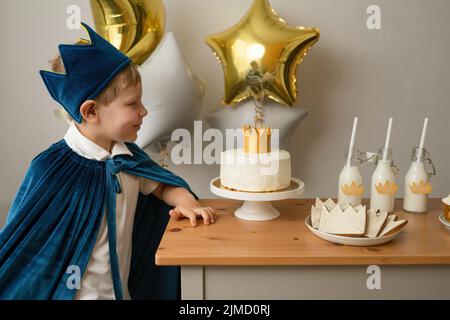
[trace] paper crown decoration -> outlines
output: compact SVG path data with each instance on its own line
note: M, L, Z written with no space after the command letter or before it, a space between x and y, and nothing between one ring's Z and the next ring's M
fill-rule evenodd
M344 194L350 196L358 196L364 193L364 186L360 184L361 185L357 185L355 181L352 181L351 185L344 184L341 188Z
M270 127L263 127L259 128L257 127L253 127L249 125L242 126L244 141L244 153L267 153L271 151L271 135L272 131Z
M58 47L66 73L56 73L48 71L40 70L40 74L52 98L62 105L74 120L81 124L82 118L79 108L84 101L96 98L116 75L132 62L128 57L99 35L87 25L85 23L81 23L89 35L90 41L88 45L82 44L74 45L60 44Z
M395 195L398 190L398 186L395 182L391 183L389 180L385 180L387 181L383 184L381 182L377 184L376 185L375 187L378 193L382 194L386 194Z
M331 199L323 201L317 198L315 204L311 208L311 223L314 228L322 232L339 235L363 237L371 238L380 237L397 232L407 224L408 220L397 220L397 216L393 214L389 215L387 211L376 211L373 209L366 210L366 207L361 205L354 206L347 204L342 207Z
M366 207L361 205L356 206L354 207L348 204L343 207L336 203L332 199L327 199L324 203L320 199L316 199L316 204L311 207L311 220L313 227L318 228L320 231L328 233L346 235L358 235L362 236L365 232L366 222Z
M409 185L411 192L412 192L416 194L430 194L432 190L432 185L428 182L425 183L423 180L419 180L421 181L418 184L414 183L410 184L410 187Z

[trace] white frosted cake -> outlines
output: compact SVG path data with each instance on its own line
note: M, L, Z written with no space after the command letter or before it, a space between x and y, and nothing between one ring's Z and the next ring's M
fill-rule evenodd
M231 149L221 153L220 180L223 187L235 190L253 192L264 192L281 190L289 187L291 182L291 161L289 152L283 150L266 153L244 153L244 149Z
M226 150L221 153L220 180L222 186L234 190L252 192L268 192L282 190L288 188L291 183L291 160L289 152L282 150L278 150L270 151L270 128L252 128L244 126L244 148Z

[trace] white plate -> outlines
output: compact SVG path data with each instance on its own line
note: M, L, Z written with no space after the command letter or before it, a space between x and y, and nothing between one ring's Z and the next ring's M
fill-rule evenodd
M341 236L322 232L312 227L311 223L310 214L305 221L306 226L317 236L322 239L335 243L351 246L373 246L383 244L388 242L392 240L400 233L401 229L396 232L392 234L380 237L373 238L359 237L353 237Z
M446 228L450 229L450 223L444 218L444 214L443 213L439 216L439 220Z

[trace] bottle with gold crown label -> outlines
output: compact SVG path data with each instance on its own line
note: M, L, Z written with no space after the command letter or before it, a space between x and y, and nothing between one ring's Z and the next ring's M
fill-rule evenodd
M395 195L398 191L398 187L395 181L395 172L394 168L396 169L392 159L392 152L391 148L380 148L376 158L377 165L372 175L371 182L370 208L376 210L387 211L391 214L394 210Z
M432 186L430 182L430 177L435 174L435 169L428 152L424 147L420 153L420 149L416 147L413 150L411 160L411 165L405 177L405 187L403 207L405 211L422 213L427 211L427 207L428 197L432 190ZM431 170L427 170L426 164L431 165Z
M338 197L338 204L342 207L346 206L350 204L354 206L360 205L364 189L362 180L362 176L360 171L359 166L362 162L359 158L359 150L353 149L351 160L350 164L345 164L339 176ZM346 151L346 159L348 154L348 151Z

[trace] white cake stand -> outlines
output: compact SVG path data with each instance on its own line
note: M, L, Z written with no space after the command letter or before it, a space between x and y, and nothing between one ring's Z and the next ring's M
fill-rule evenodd
M291 184L289 188L280 191L266 192L247 192L231 190L220 185L220 176L211 180L210 187L211 192L219 196L226 198L238 200L244 200L243 205L234 212L234 215L240 219L254 221L265 221L275 219L281 214L272 206L271 201L272 201L296 198L303 194L304 190L304 183L300 180L296 178L291 178Z

